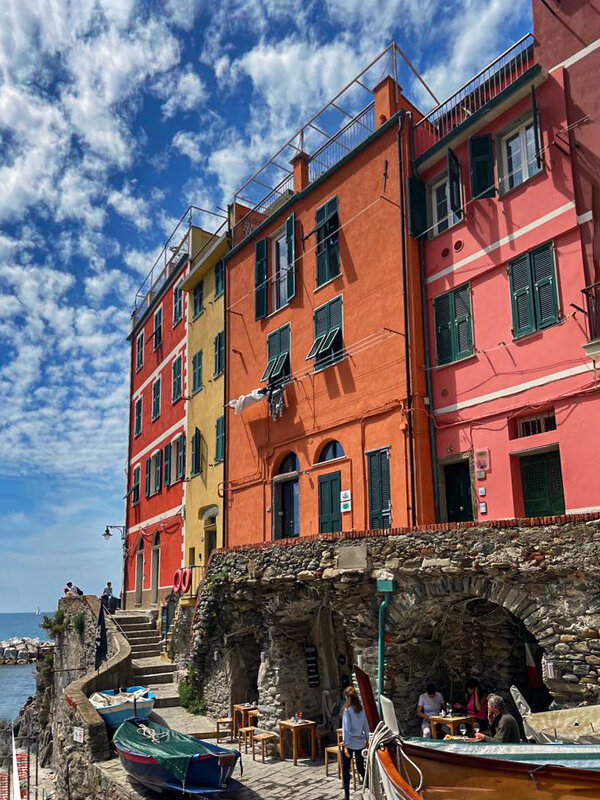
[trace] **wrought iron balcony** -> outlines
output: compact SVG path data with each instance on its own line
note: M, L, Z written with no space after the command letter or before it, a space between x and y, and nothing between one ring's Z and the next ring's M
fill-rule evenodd
M597 282L581 290L585 299L587 313L588 327L588 342L583 346L587 354L592 358L598 358L600 355L600 282Z

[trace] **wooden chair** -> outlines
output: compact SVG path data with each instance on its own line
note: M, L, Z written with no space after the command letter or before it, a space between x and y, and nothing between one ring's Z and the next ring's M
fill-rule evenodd
M253 744L253 740L254 734L257 729L256 726L251 725L251 726L242 727L238 729L238 746L241 751L242 739L244 740L245 752L247 755L248 751L248 739L251 747Z
M337 761L338 775L338 779L341 779L342 775L342 729L336 730L337 736L337 745L326 747L324 752L325 754L325 769L326 777L328 777L329 760L330 756L335 756ZM352 767L353 788L356 792L357 784L357 771L354 756L351 761Z
M228 734L230 740L232 738L233 722L233 717L224 717L216 719L216 727L217 733L216 740L217 744L221 738L225 738L225 734Z
M248 712L248 719L249 725L256 725L257 722L260 715L260 713L257 709L252 711Z
M276 758L278 750L278 737L275 733L263 732L255 732L252 736L252 756L255 761L255 744L260 743L261 747L262 763L265 762L266 749L269 742L273 743L273 757Z
M331 731L327 729L323 730L316 730L316 740L318 757L320 758L324 751L324 746L329 740L331 735Z

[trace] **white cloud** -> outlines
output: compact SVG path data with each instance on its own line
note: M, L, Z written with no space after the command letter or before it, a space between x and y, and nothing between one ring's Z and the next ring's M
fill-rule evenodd
M133 195L131 184L126 183L121 190L114 190L109 193L108 198L108 202L115 210L118 214L134 224L139 230L146 230L151 224L149 205L148 201L142 197Z
M179 111L200 111L202 103L207 99L207 93L204 83L194 70L190 64L184 69L164 76L156 83L156 91L159 96L166 99L162 107L164 118L171 118Z
M181 153L189 158L192 163L197 164L201 163L206 157L206 153L203 152L201 148L204 143L203 137L190 131L179 131L174 137L172 143L173 147Z

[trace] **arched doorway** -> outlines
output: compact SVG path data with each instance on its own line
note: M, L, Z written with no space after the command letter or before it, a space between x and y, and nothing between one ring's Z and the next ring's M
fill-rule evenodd
M273 539L280 539L298 537L300 533L299 522L299 462L295 453L290 452L282 461L277 474L273 479Z
M158 604L159 588L160 566L160 536L159 532L156 532L153 539L151 562L151 604Z
M144 572L144 541L142 536L140 536L137 549L136 562L136 579L135 602L138 606L142 604Z

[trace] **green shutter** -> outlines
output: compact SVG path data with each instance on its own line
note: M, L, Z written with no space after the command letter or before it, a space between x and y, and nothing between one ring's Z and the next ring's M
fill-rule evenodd
M201 431L196 427L191 442L191 475L198 475L201 471Z
M368 462L369 500L370 528L378 530L390 527L391 523L390 492L389 453L388 449L381 449L367 454Z
M193 288L193 317L195 318L202 312L203 308L203 279Z
M533 282L537 328L545 328L555 324L558 320L558 302L553 251L552 244L548 244L530 253Z
M511 262L509 269L510 273L510 283L513 329L514 338L530 333L536 329L534 304L530 263L529 254L525 254Z
M452 306L451 293L447 293L434 300L434 311L436 331L436 346L437 364L441 365L449 363L454 360L453 338L452 334L453 320L453 311Z
M522 489L525 516L534 517L550 515L560 515L565 513L565 506L563 485L559 451L521 457L520 462Z
M459 216L462 216L461 187L460 172L460 165L458 159L450 148L447 148L448 191L451 210Z
M162 484L162 449L155 455L155 491L160 491Z
M471 200L495 196L494 159L492 134L483 134L478 136L474 136L469 139L470 174L471 192Z
M216 437L215 460L217 462L223 461L224 457L225 420L223 415L216 420Z
M203 355L202 351L198 351L193 357L192 370L192 391L195 392L200 390L203 385L202 366L203 368Z
M151 458L147 458L145 462L145 496L146 498L150 497L151 491L151 475L152 463Z
M338 205L338 200L337 196L327 202L325 207L326 211L325 233L327 237L326 243L327 251L327 262L328 280L340 274L339 263L339 228Z
M315 217L315 224L317 231L316 260L317 260L316 279L317 286L319 286L327 281L327 253L325 239L325 232L324 227L326 216L326 207L323 206L316 210Z
M318 352L323 342L328 331L328 317L327 306L325 305L315 310L313 319L314 329L314 342L306 357L307 360L314 357Z
M340 496L341 490L341 472L337 472L325 475L319 476L318 482L319 498L319 533L332 533L342 531L341 502Z
M181 434L178 439L178 479L183 479L185 476L185 454L186 446L185 435Z
M267 239L260 239L255 244L255 320L264 319L268 314L268 305L267 256Z
M412 176L408 178L408 202L409 232L411 236L418 238L425 234L427 230L427 215L426 192L425 184L417 178Z
M171 465L172 447L170 443L165 445L164 452L164 482L165 486L169 486L171 483Z
M296 290L296 258L295 235L295 216L293 212L286 220L286 238L287 260L287 296L288 302L295 296Z
M455 358L458 359L471 355L473 350L472 341L471 295L470 285L466 285L457 289L453 292L454 308L454 336Z
M219 297L223 294L224 290L224 262L221 260L216 264L214 269L215 287L215 298Z

